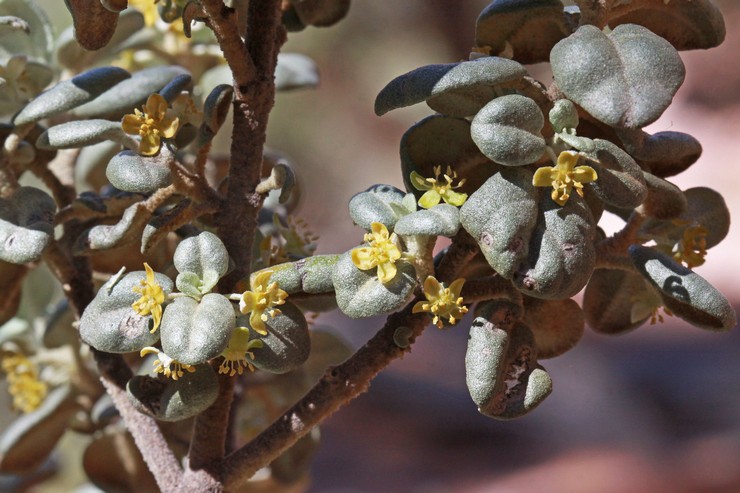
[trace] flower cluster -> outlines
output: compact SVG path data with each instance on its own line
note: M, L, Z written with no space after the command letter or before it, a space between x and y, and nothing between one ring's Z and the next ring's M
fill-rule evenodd
M413 313L428 312L433 316L432 322L439 328L443 328L445 318L450 326L458 322L469 309L463 305L463 299L460 295L465 279L461 278L452 282L449 287L446 287L433 276L428 276L425 281L423 287L423 293L428 302L421 301L416 303L412 310Z
M595 181L598 177L596 171L589 166L577 166L579 158L578 154L573 151L562 151L558 157L556 166L552 167L541 167L535 173L533 179L533 186L546 187L552 186L553 190L551 196L553 201L562 206L566 204L572 193L574 187L579 196L583 197L583 184Z
M37 409L43 401L47 394L48 389L47 384L39 379L38 370L37 365L22 354L18 353L12 353L3 357L1 366L3 371L7 374L8 387L8 391L13 398L13 407L25 413L29 413Z
M395 263L401 256L401 254L396 233L390 234L387 228L384 224L374 221L371 225L371 232L364 235L364 241L368 243L369 247L363 247L352 250L351 257L354 264L361 270L369 270L377 267L377 274L378 278L381 283L387 283L396 276L397 270Z
M241 295L240 304L240 309L241 313L246 315L251 313L249 321L252 328L258 333L262 335L267 335L265 323L268 319L268 316L273 317L280 314L280 310L274 307L285 303L285 299L288 295L285 291L279 288L276 282L268 283L274 271L266 270L258 273L252 281L251 286L252 290L246 291Z

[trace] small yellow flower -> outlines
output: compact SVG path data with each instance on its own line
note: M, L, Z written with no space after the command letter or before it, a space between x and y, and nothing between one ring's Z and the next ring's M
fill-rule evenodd
M251 313L249 321L252 328L258 333L262 335L267 335L265 323L268 319L268 315L274 317L282 312L273 306L284 304L288 294L283 290L279 288L277 282L268 283L270 278L273 274L273 270L266 270L258 273L251 282L252 291L246 291L241 295L240 306L241 313L245 315Z
M378 278L381 283L387 283L396 276L397 270L395 263L401 256L401 252L398 246L398 241L396 233L390 234L388 230L384 224L374 221L371 225L371 232L364 235L364 240L370 246L353 249L351 253L351 258L354 264L361 270L369 270L377 267L377 274Z
M179 127L179 119L173 115L173 111L169 109L166 100L157 93L150 95L142 111L135 109L135 114L126 114L122 120L122 128L127 134L138 135L142 138L139 145L139 153L146 156L154 155L159 151L161 144L161 138L171 138L175 136Z
M447 289L434 276L428 276L425 281L423 287L423 292L428 302L421 301L416 303L412 310L413 313L428 312L432 314L433 318L432 322L439 328L443 328L443 319L447 319L448 323L452 325L456 324L469 309L463 305L463 298L459 295L466 279L462 278L453 281Z
M533 186L547 187L552 186L553 190L551 196L553 201L562 206L566 204L571 195L573 187L579 196L583 197L583 184L595 181L598 177L596 171L592 168L588 166L580 166L576 167L579 157L577 153L573 151L562 151L558 157L556 167L541 167L535 173L533 179Z
M254 367L250 360L254 360L254 354L251 350L263 347L263 342L260 340L250 340L250 335L249 328L245 327L236 327L233 332L228 346L222 354L224 360L219 367L219 374L228 374L232 377L237 374L242 375L245 367L254 372Z
M150 266L145 262L146 278L140 281L140 286L133 286L132 291L141 295L139 299L132 304L132 307L139 315L146 316L151 314L154 322L154 326L151 330L152 333L156 331L160 324L162 316L162 305L165 300L165 295L161 287L156 281L154 273Z
M157 358L153 363L155 373L162 373L166 378L171 378L175 381L184 376L185 372L193 373L197 370L191 365L181 363L154 347L145 347L140 352L140 356L143 357L149 354L157 354Z
M24 355L19 353L12 353L2 358L2 370L7 374L8 388L8 392L13 398L13 407L18 410L24 413L29 413L35 410L40 406L47 394L48 388L47 384L39 379L38 370L37 365Z
M435 166L434 169L435 178L424 178L415 171L411 172L410 179L415 189L422 191L426 191L417 203L423 208L428 209L437 205L442 200L447 204L459 207L463 205L468 198L468 194L455 192L454 190L463 186L466 180L462 179L457 185L452 186L453 180L457 178L457 173L453 171L449 165L446 172L443 176L446 183L440 183L441 166Z
M706 248L706 236L708 233L707 229L699 225L695 225L686 228L683 233L682 239L675 244L672 249L673 258L678 262L684 262L689 269L703 264L707 253Z

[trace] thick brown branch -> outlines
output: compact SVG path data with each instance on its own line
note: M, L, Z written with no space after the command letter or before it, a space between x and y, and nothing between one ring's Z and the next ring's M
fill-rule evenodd
M222 0L201 0L201 4L209 19L207 23L215 35L233 75L236 87L245 86L257 77L255 65L239 33L236 20L236 11L225 6ZM273 4L273 1L263 2L250 2L261 4L263 3ZM260 42L265 42L263 38Z
M401 357L410 350L410 345L402 348L394 343L394 334L398 327L407 327L411 331L410 344L421 334L430 321L428 314L411 314L415 300L400 312L390 315L384 327L369 341L344 363L329 369L323 377L304 398L283 414L280 418L248 444L226 457L220 468L222 481L227 492L234 489L249 478L259 469L268 464L318 424L342 406L367 390L372 379L395 359Z

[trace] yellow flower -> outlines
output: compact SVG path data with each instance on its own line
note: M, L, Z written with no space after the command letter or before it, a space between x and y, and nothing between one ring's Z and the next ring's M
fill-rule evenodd
M579 157L577 153L573 151L562 151L558 157L556 167L541 167L535 173L533 179L533 186L547 187L552 186L553 190L551 195L552 199L561 206L565 205L571 195L573 187L579 196L583 197L583 184L595 181L598 177L596 171L592 168L588 166L580 166L576 167Z
M268 319L268 315L274 317L282 312L278 309L272 307L284 304L288 294L283 290L279 288L277 282L268 283L273 271L267 270L258 273L251 282L252 291L246 291L241 295L240 306L241 313L245 315L251 313L249 321L252 328L258 333L262 335L267 335L265 323Z
M421 207L428 209L437 205L442 200L446 203L457 207L462 206L467 199L468 194L455 192L454 189L460 188L467 181L463 178L456 186L452 185L453 180L457 178L457 173L448 165L447 172L443 175L446 183L441 184L439 179L441 172L441 166L435 166L434 169L435 178L424 178L415 171L411 172L410 179L415 189L422 191L426 191L422 196L418 202Z
M371 225L371 232L364 235L364 240L370 246L353 249L351 253L351 258L356 267L362 270L368 270L377 267L377 274L378 278L381 283L387 283L395 277L397 270L395 262L402 256L397 244L398 240L395 233L389 235L389 231L384 224L374 221Z
M122 120L122 128L126 133L140 136L139 153L146 156L154 155L159 151L161 144L161 138L171 138L175 136L179 127L179 120L168 107L166 100L157 93L150 95L142 111L135 109L135 114L126 114Z
M163 373L166 378L171 378L175 381L184 376L185 372L193 373L197 370L191 365L181 363L154 347L145 347L140 352L140 356L143 357L149 354L157 354L157 359L153 362L154 366L154 373Z
M22 354L18 353L12 353L2 358L2 370L7 374L8 388L8 392L13 398L13 407L25 413L29 413L35 410L40 406L47 394L48 389L47 384L39 379L38 370L37 365Z
M264 347L262 340L250 340L250 335L249 328L245 327L236 327L233 332L228 346L222 354L224 360L219 367L219 374L228 374L232 377L237 374L242 375L245 367L254 372L254 367L249 359L254 360L254 354L251 349Z
M141 295L139 299L132 304L132 307L139 315L146 316L151 314L154 322L154 326L151 330L152 333L156 331L160 324L162 316L162 305L165 300L165 295L161 287L156 281L154 273L150 266L144 262L146 273L146 279L140 281L140 286L133 286L132 291Z
M447 319L449 324L453 325L458 322L469 309L463 305L463 298L459 295L466 279L462 278L453 281L447 289L434 276L428 276L425 281L423 287L423 292L428 302L419 301L414 305L412 313L428 312L433 315L433 323L439 328L443 328L443 319Z
M677 242L673 247L672 252L673 257L676 261L685 263L688 268L696 267L703 264L707 253L706 248L706 236L708 233L707 229L699 225L687 227L684 231L682 239Z

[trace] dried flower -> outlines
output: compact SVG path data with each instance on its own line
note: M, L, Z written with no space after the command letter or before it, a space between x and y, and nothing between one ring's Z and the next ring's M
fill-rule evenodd
M425 281L423 287L423 293L428 302L419 301L414 305L412 313L427 312L432 313L433 317L432 322L439 328L443 328L443 319L447 319L448 324L453 325L458 322L469 309L463 305L463 298L459 295L466 279L462 278L453 281L447 289L434 276L428 276Z
M268 283L273 273L272 269L257 273L251 284L252 290L246 291L241 295L240 306L241 313L246 314L251 313L249 321L252 328L258 333L262 335L267 335L265 323L268 319L268 315L274 317L282 312L273 306L284 304L288 294L283 290L279 288L276 282Z
M160 324L162 316L162 305L165 300L165 295L161 287L156 281L154 273L150 266L146 263L143 264L146 271L146 279L140 280L140 286L133 286L132 291L142 295L139 299L132 304L132 307L139 315L146 316L151 314L154 322L154 326L151 330L152 333L156 331Z
M699 225L695 225L686 228L683 233L682 238L673 246L672 251L673 258L678 262L684 262L689 269L704 264L706 255L706 237L708 233L707 229Z
M558 157L556 166L552 167L541 167L534 173L533 182L533 186L547 187L552 186L553 190L551 196L554 201L562 206L566 204L571 195L573 187L579 196L583 197L583 184L595 181L598 177L596 171L592 168L588 166L576 166L578 162L579 156L575 151L562 151Z
M466 180L462 179L457 185L452 186L453 180L457 178L457 173L453 171L449 165L446 172L443 176L446 183L440 183L441 166L435 166L434 169L435 178L425 178L416 172L412 171L410 178L412 184L417 190L426 191L417 203L423 208L428 209L437 205L442 200L446 203L457 207L462 206L468 198L468 194L455 192L454 190L463 186Z
M161 138L171 138L175 136L179 127L179 119L173 115L173 111L169 109L166 100L157 93L150 95L142 111L135 109L135 114L126 114L122 120L122 128L126 133L140 136L139 153L146 156L154 155L159 151L161 144Z
M387 283L395 277L397 270L395 263L401 256L401 252L397 244L398 240L395 233L390 234L387 228L384 224L374 221L371 225L371 232L364 235L364 241L368 243L369 247L363 247L352 250L351 257L354 264L361 270L369 270L377 267L377 274L378 278L381 283Z

